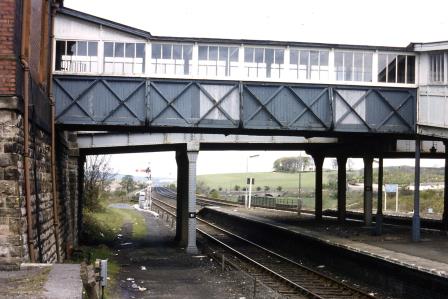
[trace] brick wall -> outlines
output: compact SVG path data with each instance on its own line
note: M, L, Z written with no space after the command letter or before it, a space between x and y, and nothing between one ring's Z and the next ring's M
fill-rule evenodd
M16 20L16 0L2 0L0 3L0 94L6 94L10 95L15 94L16 86L16 70L17 64L14 43L15 39L14 32L15 32L14 28Z

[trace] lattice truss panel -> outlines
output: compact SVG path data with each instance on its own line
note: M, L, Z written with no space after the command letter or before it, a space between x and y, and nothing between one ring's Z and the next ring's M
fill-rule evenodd
M379 132L389 132L414 133L415 119L416 94L414 89L388 89L351 87L286 84L266 84L258 83L201 81L189 80L179 81L138 78L92 77L76 77L60 76L55 78L54 93L57 103L57 122L62 124L83 125L157 126L264 129L283 130Z

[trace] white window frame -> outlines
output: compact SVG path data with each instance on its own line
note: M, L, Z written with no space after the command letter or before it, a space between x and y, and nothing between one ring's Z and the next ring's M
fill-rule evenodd
M196 73L199 77L212 78L233 78L237 77L239 73L240 65L239 59L241 50L239 45L221 44L216 44L198 43L197 46L197 55L193 57L197 59L197 69ZM226 47L228 48L227 61L227 68L223 61L219 59L219 48ZM210 47L218 47L217 60L210 60ZM199 47L207 47L207 60L200 59L199 54ZM230 47L237 51L237 57L236 61L230 61L231 54ZM210 75L208 71L210 67L215 67L215 74ZM218 67L222 67L226 68L223 75L219 74ZM205 66L205 74L200 70ZM219 63L224 63L224 66L220 66Z
M290 48L288 68L288 72L292 80L306 81L327 82L330 80L330 49L324 48L299 48L293 47L295 48ZM318 52L317 79L313 79L312 76L313 71L311 65L311 51ZM308 51L307 65L305 70L306 74L304 79L301 75L300 77L301 66L300 61L302 52ZM326 70L322 69L321 60L321 53L326 51L327 55L327 61ZM297 60L298 58L297 64L291 62L290 57L292 51L298 51ZM322 76L325 72L327 75L327 79L322 79Z
M373 82L373 64L375 52L367 50L365 51L360 50L340 49L334 49L334 77L336 82L356 82L369 84ZM362 54L361 80L355 80L355 54ZM352 77L350 80L346 80L345 77L346 72L345 69L345 53L351 53L351 58L352 62L351 71ZM337 78L337 74L336 57L337 53L342 53L342 80ZM366 71L365 72L366 59L365 61L366 54L370 54L371 58L371 69L370 71L371 75L370 80L366 81L365 77Z
M99 47L100 41L96 40L67 39L63 38L56 38L54 44L54 57L53 70L54 72L69 73L100 73L99 56ZM65 42L65 52L61 59L61 63L64 63L69 66L62 69L57 70L56 67L57 48L56 46L58 42ZM81 56L77 55L79 42L86 42L86 55ZM97 43L97 56L89 56L89 43ZM69 42L75 42L75 55L67 55L68 48L67 43ZM92 65L96 62L96 70L92 70ZM84 64L87 70L82 70L81 67Z
M286 69L285 60L286 48L284 47L265 46L249 45L244 45L243 60L243 67L244 77L251 79L266 79L274 81L284 78ZM273 61L271 65L271 76L269 77L266 76L267 69L266 58L266 49L270 49L274 50ZM263 49L263 63L255 62L255 50L257 49ZM275 54L276 50L283 50L283 64L276 63ZM246 62L246 51L249 48L255 49L252 58L253 62ZM273 70L278 72L278 76L272 77ZM255 70L256 76L251 76L251 70Z
M127 41L115 41L104 40L103 43L103 72L107 74L145 75L145 71L145 67L146 51L145 42ZM123 44L123 57L115 57L115 44ZM134 50L133 57L126 57L126 44L134 44ZM113 52L113 56L105 56L105 43L112 43ZM143 52L143 57L137 57L137 44L142 44L144 53ZM112 71L106 71L106 64L112 64ZM120 64L122 65L122 71L116 71L116 65ZM131 71L129 72L125 71L127 65L131 65ZM141 68L141 71L135 71L138 66Z
M418 57L415 53L403 52L378 51L377 56L378 54L377 65L377 75L373 74L377 77L377 82L380 84L384 84L391 85L389 84L400 85L413 85L417 84L418 60L417 62ZM380 69L379 66L379 59L380 55L387 55L386 66L386 82L380 81L378 77ZM405 82L398 82L398 56L405 56ZM389 55L395 55L395 82L389 82L389 77L388 79L389 73L388 69L389 67ZM408 57L413 55L414 59L414 82L409 82L408 73Z
M178 43L158 41L156 42L151 42L150 47L151 47L150 66L149 72L156 76L165 75L169 77L170 76L192 77L194 75L193 71L194 61L197 57L194 57L195 48L195 44L191 43ZM185 68L184 49L185 45L191 47L191 58L188 62L189 68L187 73L185 73ZM153 45L161 45L161 53L160 51L161 58L152 58L152 49ZM171 59L163 58L163 45L171 45ZM181 55L182 59L174 59L173 56L174 55L173 46L175 45L181 46ZM172 68L175 71L167 71ZM183 73L178 73L181 69Z

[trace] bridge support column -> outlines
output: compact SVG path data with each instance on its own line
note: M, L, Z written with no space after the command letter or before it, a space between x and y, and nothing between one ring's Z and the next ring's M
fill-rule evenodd
M323 164L325 157L320 155L312 155L313 158L315 166L315 220L319 221L322 220L322 208L323 204L322 193L322 172Z
M364 224L369 226L372 222L372 208L373 188L372 184L373 182L373 171L372 167L373 161L373 157L368 156L363 158L364 164Z
M383 184L383 158L381 157L379 158L378 175L378 200L377 204L376 223L376 228L375 232L377 236L382 234L383 212L383 196L382 198L383 192L383 188L382 190Z
M445 148L445 163L444 182L444 204L442 220L443 229L448 231L448 142L444 142Z
M338 220L340 221L344 221L346 217L346 167L347 157L339 156L341 157L337 157L338 171Z
M415 142L415 173L414 196L414 212L412 220L412 240L416 242L420 240L420 215L419 217L420 199L419 195L420 187L420 155L421 143L418 137Z
M198 153L199 148L198 144L194 144L197 146L191 146L188 143L187 147L188 165L188 236L186 252L192 254L197 254L198 252L196 241L196 170Z
M188 173L188 161L186 151L176 151L177 173L177 199L176 222L176 233L175 240L179 242L181 246L187 246L188 224L188 205L185 203L187 199Z

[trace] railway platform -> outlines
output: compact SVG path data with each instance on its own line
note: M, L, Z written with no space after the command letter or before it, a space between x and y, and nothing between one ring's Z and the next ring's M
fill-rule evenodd
M346 221L342 223L331 217L326 217L320 222L316 222L313 215L305 214L297 215L297 213L259 208L252 209L219 207L207 207L202 212L203 216L223 223L226 221L236 226L240 225L246 228L246 233L251 234L250 230L254 230L253 234L254 238L264 238L258 235L256 230L263 231L265 235L273 236L271 241L277 247L282 247L281 243L285 243L283 248L293 248L297 251L304 251L307 256L313 255L314 261L319 262L316 251L320 251L320 262L343 270L364 280L380 284L382 288L391 288L393 294L400 296L408 295L412 292L418 292L425 288L421 297L434 298L438 297L432 291L448 286L448 237L446 232L427 229L422 229L420 242L412 242L409 232L411 227L384 224L383 235L374 235L374 226L366 226L360 221ZM415 287L414 291L410 290Z

